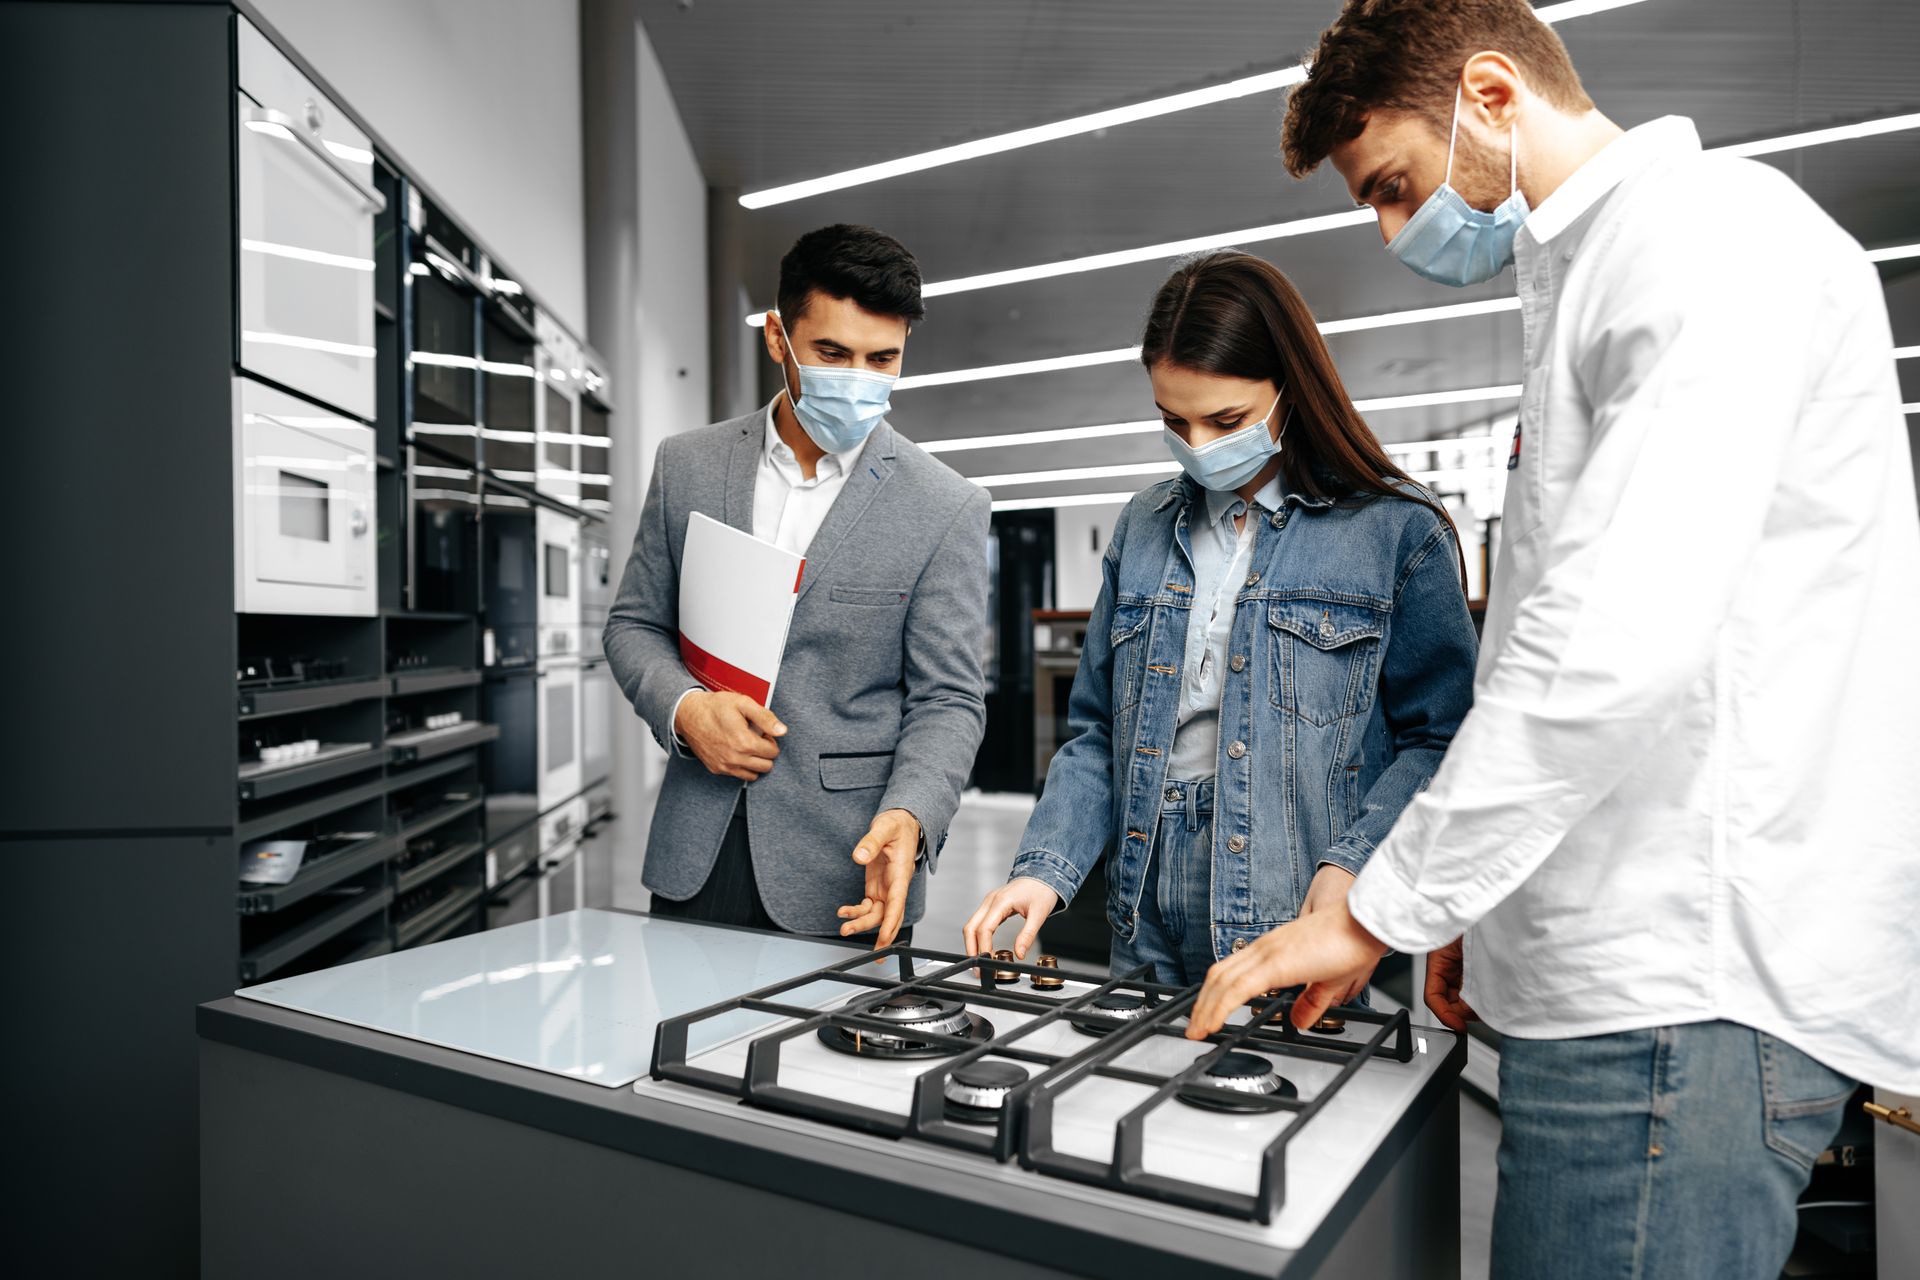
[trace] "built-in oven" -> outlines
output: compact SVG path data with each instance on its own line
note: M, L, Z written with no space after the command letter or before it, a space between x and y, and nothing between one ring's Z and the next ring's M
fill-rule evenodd
M608 778L611 771L611 736L613 717L619 707L625 703L604 658L593 658L583 663L581 677L582 719L582 784L589 787Z
M541 851L536 872L538 914L543 917L567 911L582 909L585 905L585 879L580 851L582 837L588 821L586 800L577 797L542 818L540 826Z
M581 665L577 659L541 661L538 674L537 792L540 812L547 813L559 804L576 796L582 788L582 767Z
M372 616L377 610L374 432L367 425L241 375L232 378L236 612Z
M373 181L373 155L368 138L247 20L237 19L239 92L236 99L238 204L239 360L241 367L369 422L375 415L374 220L386 203Z
M604 655L603 635L612 599L612 561L606 524L600 521L587 521L582 524L580 538L580 636L579 651L585 659Z
M533 513L537 537L539 657L578 660L581 654L581 620L582 526L579 520L544 507Z
M581 347L543 312L536 315L536 330L540 338L542 383L538 485L542 491L570 503L578 500L580 493L578 442L579 391L585 375Z
M539 398L537 348L533 327L507 299L489 299L483 307L482 354L483 423L480 433L484 463L491 476L531 488L536 485L538 465L537 436Z
M585 361L578 416L577 460L580 484L578 504L584 511L605 515L611 511L612 455L610 433L611 409L607 379L590 355Z

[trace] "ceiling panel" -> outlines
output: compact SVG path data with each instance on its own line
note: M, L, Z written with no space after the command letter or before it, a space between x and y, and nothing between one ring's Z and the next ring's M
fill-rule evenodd
M639 7L708 180L750 190L1287 65L1338 11L1338 0L1215 0L1202 6L1119 0L1094 5L998 0L953 4L767 0L640 0ZM1283 97L1265 94L740 214L754 304L769 303L778 257L800 232L833 221L869 222L902 238L933 281L1333 212L1351 205L1330 169L1296 183L1275 158ZM1667 113L1693 116L1709 146L1920 110L1920 5L1879 0L1650 0L1559 26L1599 107L1628 128ZM1158 261L937 298L909 345L907 372L927 373L1127 346L1137 341L1145 310L1169 263ZM897 392L894 422L912 438L929 440L1146 418L1153 412L1144 371L1130 363ZM1509 314L1336 335L1328 342L1356 399L1518 381L1518 318ZM1323 321L1511 294L1511 277L1459 292L1422 281L1387 258L1371 225L1247 245L1284 268ZM1852 233L1870 245L1920 240L1920 131L1772 156ZM967 475L1164 457L1152 434L1117 439L946 454ZM1484 420L1502 405L1457 405L1370 415L1385 440L1419 439ZM1057 486L1072 493L1121 488L1110 479ZM1766 216L1764 210L1726 209L1726 217ZM1890 263L1889 277L1917 269Z

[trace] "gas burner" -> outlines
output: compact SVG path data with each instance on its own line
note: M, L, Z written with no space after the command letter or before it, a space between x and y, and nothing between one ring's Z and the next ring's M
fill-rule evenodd
M873 1007L860 1011L864 1016L900 1025L903 1034L898 1036L829 1024L820 1028L817 1034L823 1045L841 1052L859 1056L902 1058L923 1058L949 1056L957 1050L915 1038L909 1033L918 1032L980 1040L991 1038L995 1032L990 1022L967 1010L963 1001L908 992L893 995ZM855 996L846 1003L850 1007L868 997Z
M1008 984L1017 982L1021 976L1018 970L1006 968L985 969L983 973L989 982L996 984ZM1005 949L993 951L991 959L1003 965L1017 964L1017 958L1012 950Z
M1342 1017L1329 1014L1323 1017L1306 1029L1311 1033L1324 1036L1341 1036L1345 1034L1346 1020Z
M1146 1015L1152 1007L1143 996L1118 993L1110 993L1095 998L1084 1007L1086 1011L1104 1014L1111 1018L1126 1021L1136 1020ZM1119 1028L1112 1023L1089 1018L1072 1017L1068 1020L1074 1028L1089 1036L1102 1037Z
M1266 1110L1253 1099L1267 1096L1298 1097L1297 1089L1292 1083L1276 1073L1272 1062L1262 1055L1243 1052L1230 1052L1208 1068L1199 1081L1181 1089L1178 1095L1181 1101L1197 1108L1230 1112L1252 1112Z
M1012 1062L978 1060L954 1068L944 1086L946 1118L963 1123L983 1125L997 1124L1008 1091L1028 1080L1028 1072Z

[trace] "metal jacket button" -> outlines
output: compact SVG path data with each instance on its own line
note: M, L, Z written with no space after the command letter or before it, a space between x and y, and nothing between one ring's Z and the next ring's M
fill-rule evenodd
M1164 798L1168 803L1177 802L1181 797L1181 791L1176 787L1168 786L1164 792Z
M1247 945L1247 940L1244 938L1236 938L1231 945L1231 951L1236 952L1243 951Z
M1243 741L1235 741L1229 746L1228 751L1229 757L1237 760L1243 757L1246 753L1247 748Z
M1319 633L1322 639L1331 639L1335 634L1335 628L1329 618L1323 617L1319 627Z
M1271 526L1277 529L1284 527L1286 517L1284 513L1280 512L1276 512L1271 515L1270 520Z
M1237 672L1243 671L1246 665L1246 659L1244 655L1236 654L1230 659L1230 667L1232 671Z
M1261 574L1257 571L1250 573L1246 580L1246 586L1252 586L1257 585L1260 580Z
M1235 854L1243 852L1246 846L1246 841L1244 836L1235 833L1227 842L1228 849Z

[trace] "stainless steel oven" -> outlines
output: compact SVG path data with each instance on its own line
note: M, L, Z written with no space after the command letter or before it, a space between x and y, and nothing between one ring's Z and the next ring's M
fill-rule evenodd
M541 851L535 872L538 900L538 914L542 917L583 908L585 904L585 880L580 853L581 838L587 823L587 807L584 799L576 798L543 818L540 825Z
M233 377L235 608L239 613L374 615L377 611L374 432L364 424L243 376Z
M578 440L579 392L585 376L582 352L578 344L544 313L536 314L536 331L540 338L541 360L540 456L538 470L538 486L541 491L571 503L580 497Z
M244 18L238 20L239 94L236 99L239 218L238 270L240 301L240 366L364 420L375 414L374 218L386 205L373 183L373 155L368 138Z

